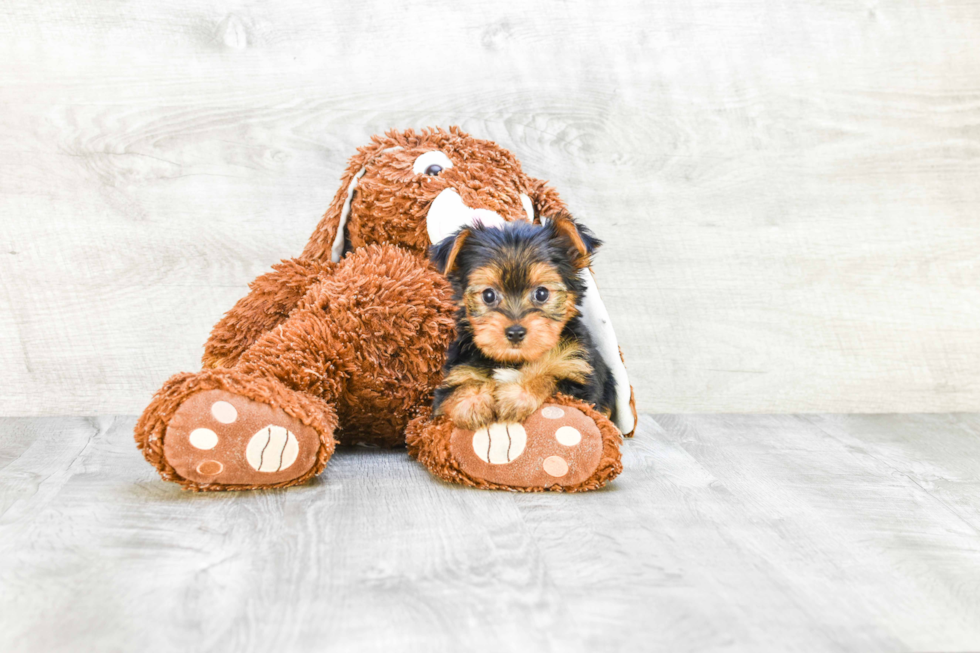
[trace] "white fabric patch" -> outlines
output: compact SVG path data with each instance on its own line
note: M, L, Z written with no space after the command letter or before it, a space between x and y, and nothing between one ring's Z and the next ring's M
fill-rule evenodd
M556 431L555 436L558 442L563 445L571 447L580 443L582 437L580 432L572 426L562 426Z
M474 451L480 459L491 464L505 464L516 460L524 451L527 440L526 430L520 424L514 423L507 424L501 423L496 423L480 429L474 433L472 442Z
M522 205L528 218L528 221L532 223L534 222L534 208L533 203L531 199L527 194L521 193L520 198Z
M299 452L298 442L294 434L282 426L269 425L254 434L246 447L246 458L250 466L257 471L272 473L286 469L295 462Z
M213 449L218 444L218 435L213 431L206 428L199 428L192 431L189 435L189 441L191 445L198 449L207 450Z
M211 407L212 416L219 422L226 424L230 424L236 421L237 417L237 411L231 403L224 401L216 401Z
M541 411L542 416L548 419L559 419L564 416L564 410L557 406L545 406Z
M422 153L413 163L413 172L416 174L425 174L427 168L433 165L439 165L443 170L452 168L453 164L446 154L437 150Z
M500 226L506 222L498 213L485 209L473 209L465 205L460 195L454 189L448 188L440 192L431 204L427 214L426 221L427 232L431 243L436 244L451 236L462 227L481 223L487 226Z

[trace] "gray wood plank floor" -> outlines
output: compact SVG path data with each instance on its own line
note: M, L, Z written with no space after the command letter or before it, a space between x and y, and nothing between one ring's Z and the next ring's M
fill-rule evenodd
M979 650L980 641L980 416L969 414L889 416L644 416L636 439L625 444L625 473L605 491L575 496L488 493L435 482L402 451L340 450L323 476L307 487L256 493L193 495L160 481L132 444L133 417L0 419L0 651L330 650L603 651L624 650Z

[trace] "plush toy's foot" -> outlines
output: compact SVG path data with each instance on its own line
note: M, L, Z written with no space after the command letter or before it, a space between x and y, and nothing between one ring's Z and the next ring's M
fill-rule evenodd
M412 421L407 430L408 451L435 475L447 481L488 489L505 489L519 491L541 491L546 490L570 492L597 489L616 477L621 471L620 452L621 434L609 420L583 402L557 394L522 424L497 424L475 431L457 428L444 416L431 420L426 414Z
M164 479L174 481L191 490L235 490L289 486L303 483L323 469L334 448L335 413L329 405L317 398L290 390L275 380L242 376L234 370L210 370L194 375L178 375L167 382L141 417L134 434L147 459L156 466Z

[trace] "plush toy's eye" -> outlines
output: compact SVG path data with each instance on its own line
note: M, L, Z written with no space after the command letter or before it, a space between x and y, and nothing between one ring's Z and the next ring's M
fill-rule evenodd
M413 164L413 172L416 174L423 174L433 176L437 175L442 171L453 167L453 164L446 154L437 150L426 152L416 158Z
M482 294L482 298L485 304L490 305L494 304L496 300L496 294L494 290L490 288L486 288Z
M549 290L545 287L542 286L535 289L534 294L534 300L538 303L543 303L547 301L550 295Z

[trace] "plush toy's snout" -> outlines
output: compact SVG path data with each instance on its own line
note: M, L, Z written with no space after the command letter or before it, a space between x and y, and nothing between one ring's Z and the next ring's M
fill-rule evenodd
M461 227L482 224L488 227L499 226L507 221L499 213L487 209L467 206L457 191L453 188L446 188L439 193L431 204L426 216L427 233L432 244L436 244L455 233ZM534 216L529 197L525 194L521 194L522 203L529 208L527 218L529 222L533 222Z

